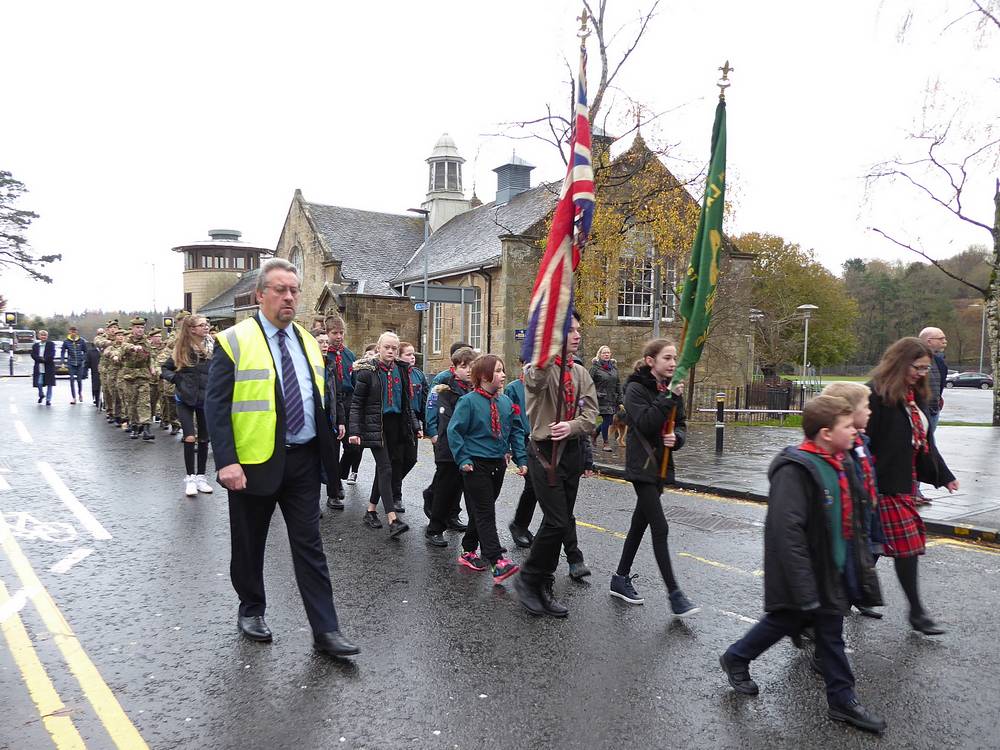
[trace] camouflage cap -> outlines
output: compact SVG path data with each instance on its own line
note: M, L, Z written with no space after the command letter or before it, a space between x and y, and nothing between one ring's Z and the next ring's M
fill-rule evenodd
M180 321L187 317L191 315L192 313L186 310L180 310L174 317L175 321Z
M109 327L113 326L118 327L119 323L117 319L112 319L107 322L106 326Z
M147 331L147 336L151 337L155 335L162 335L163 329L155 327Z
M135 316L130 321L130 326L146 326L146 319L138 316Z

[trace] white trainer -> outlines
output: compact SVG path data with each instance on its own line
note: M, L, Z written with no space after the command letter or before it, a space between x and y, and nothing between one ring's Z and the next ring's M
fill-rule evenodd
M207 493L213 493L213 488L207 481L204 475L197 475L193 478L195 479L196 487L198 492Z
M198 492L198 488L195 475L187 475L184 480L185 488L185 495L189 497L197 496Z
M345 480L345 484L352 485L356 484L357 476L357 472L349 472L349 477Z

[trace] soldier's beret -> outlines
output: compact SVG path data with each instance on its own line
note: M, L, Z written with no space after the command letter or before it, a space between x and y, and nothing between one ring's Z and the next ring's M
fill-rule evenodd
M135 326L145 326L147 319L137 316L130 319L130 325Z
M153 328L148 331L147 330L147 335L151 337L152 336L163 333L163 330L160 328Z

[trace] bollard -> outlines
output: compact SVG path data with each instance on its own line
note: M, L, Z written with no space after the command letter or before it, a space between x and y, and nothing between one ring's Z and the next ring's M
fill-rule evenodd
M725 392L717 392L716 398L715 452L720 454L723 452L724 434L724 412L726 397Z
M9 357L9 374L12 378L14 374L14 361L13 344L13 340L12 345L11 351Z

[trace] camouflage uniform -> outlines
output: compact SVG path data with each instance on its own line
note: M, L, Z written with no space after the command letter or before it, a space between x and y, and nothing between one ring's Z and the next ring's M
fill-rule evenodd
M150 380L150 404L151 416L154 418L159 416L162 422L162 412L160 408L161 400L161 385L163 382L160 377L160 369L157 363L161 353L167 350L165 343L161 341L160 345L154 345L151 340L157 333L162 334L162 330L158 328L153 328L147 334L149 347L151 352L149 382Z
M173 427L175 433L179 428L179 421L177 416L175 396L175 387L173 383L161 379L160 386L160 412L162 429ZM167 360L173 356L173 346L165 346L156 358L156 367L159 371Z
M147 429L151 421L150 400L151 350L144 334L137 337L130 333L123 344L121 356L122 367L120 376L124 386L124 396L127 420L135 432L140 426ZM145 318L135 318L130 321L132 326L145 325Z
M106 360L106 369L102 377L107 389L106 396L107 409L110 417L109 421L121 423L123 416L123 412L119 385L121 366L121 344L116 341L120 336L116 335L111 344L106 348L102 357L102 361Z
M117 328L118 324L117 320L109 320L106 327L106 334L95 336L93 344L101 354L98 366L98 372L101 383L101 390L104 407L108 414L109 418L113 416L112 411L111 385L108 375L108 368L110 360L110 356L107 352L114 342L114 333L110 330L112 327Z

